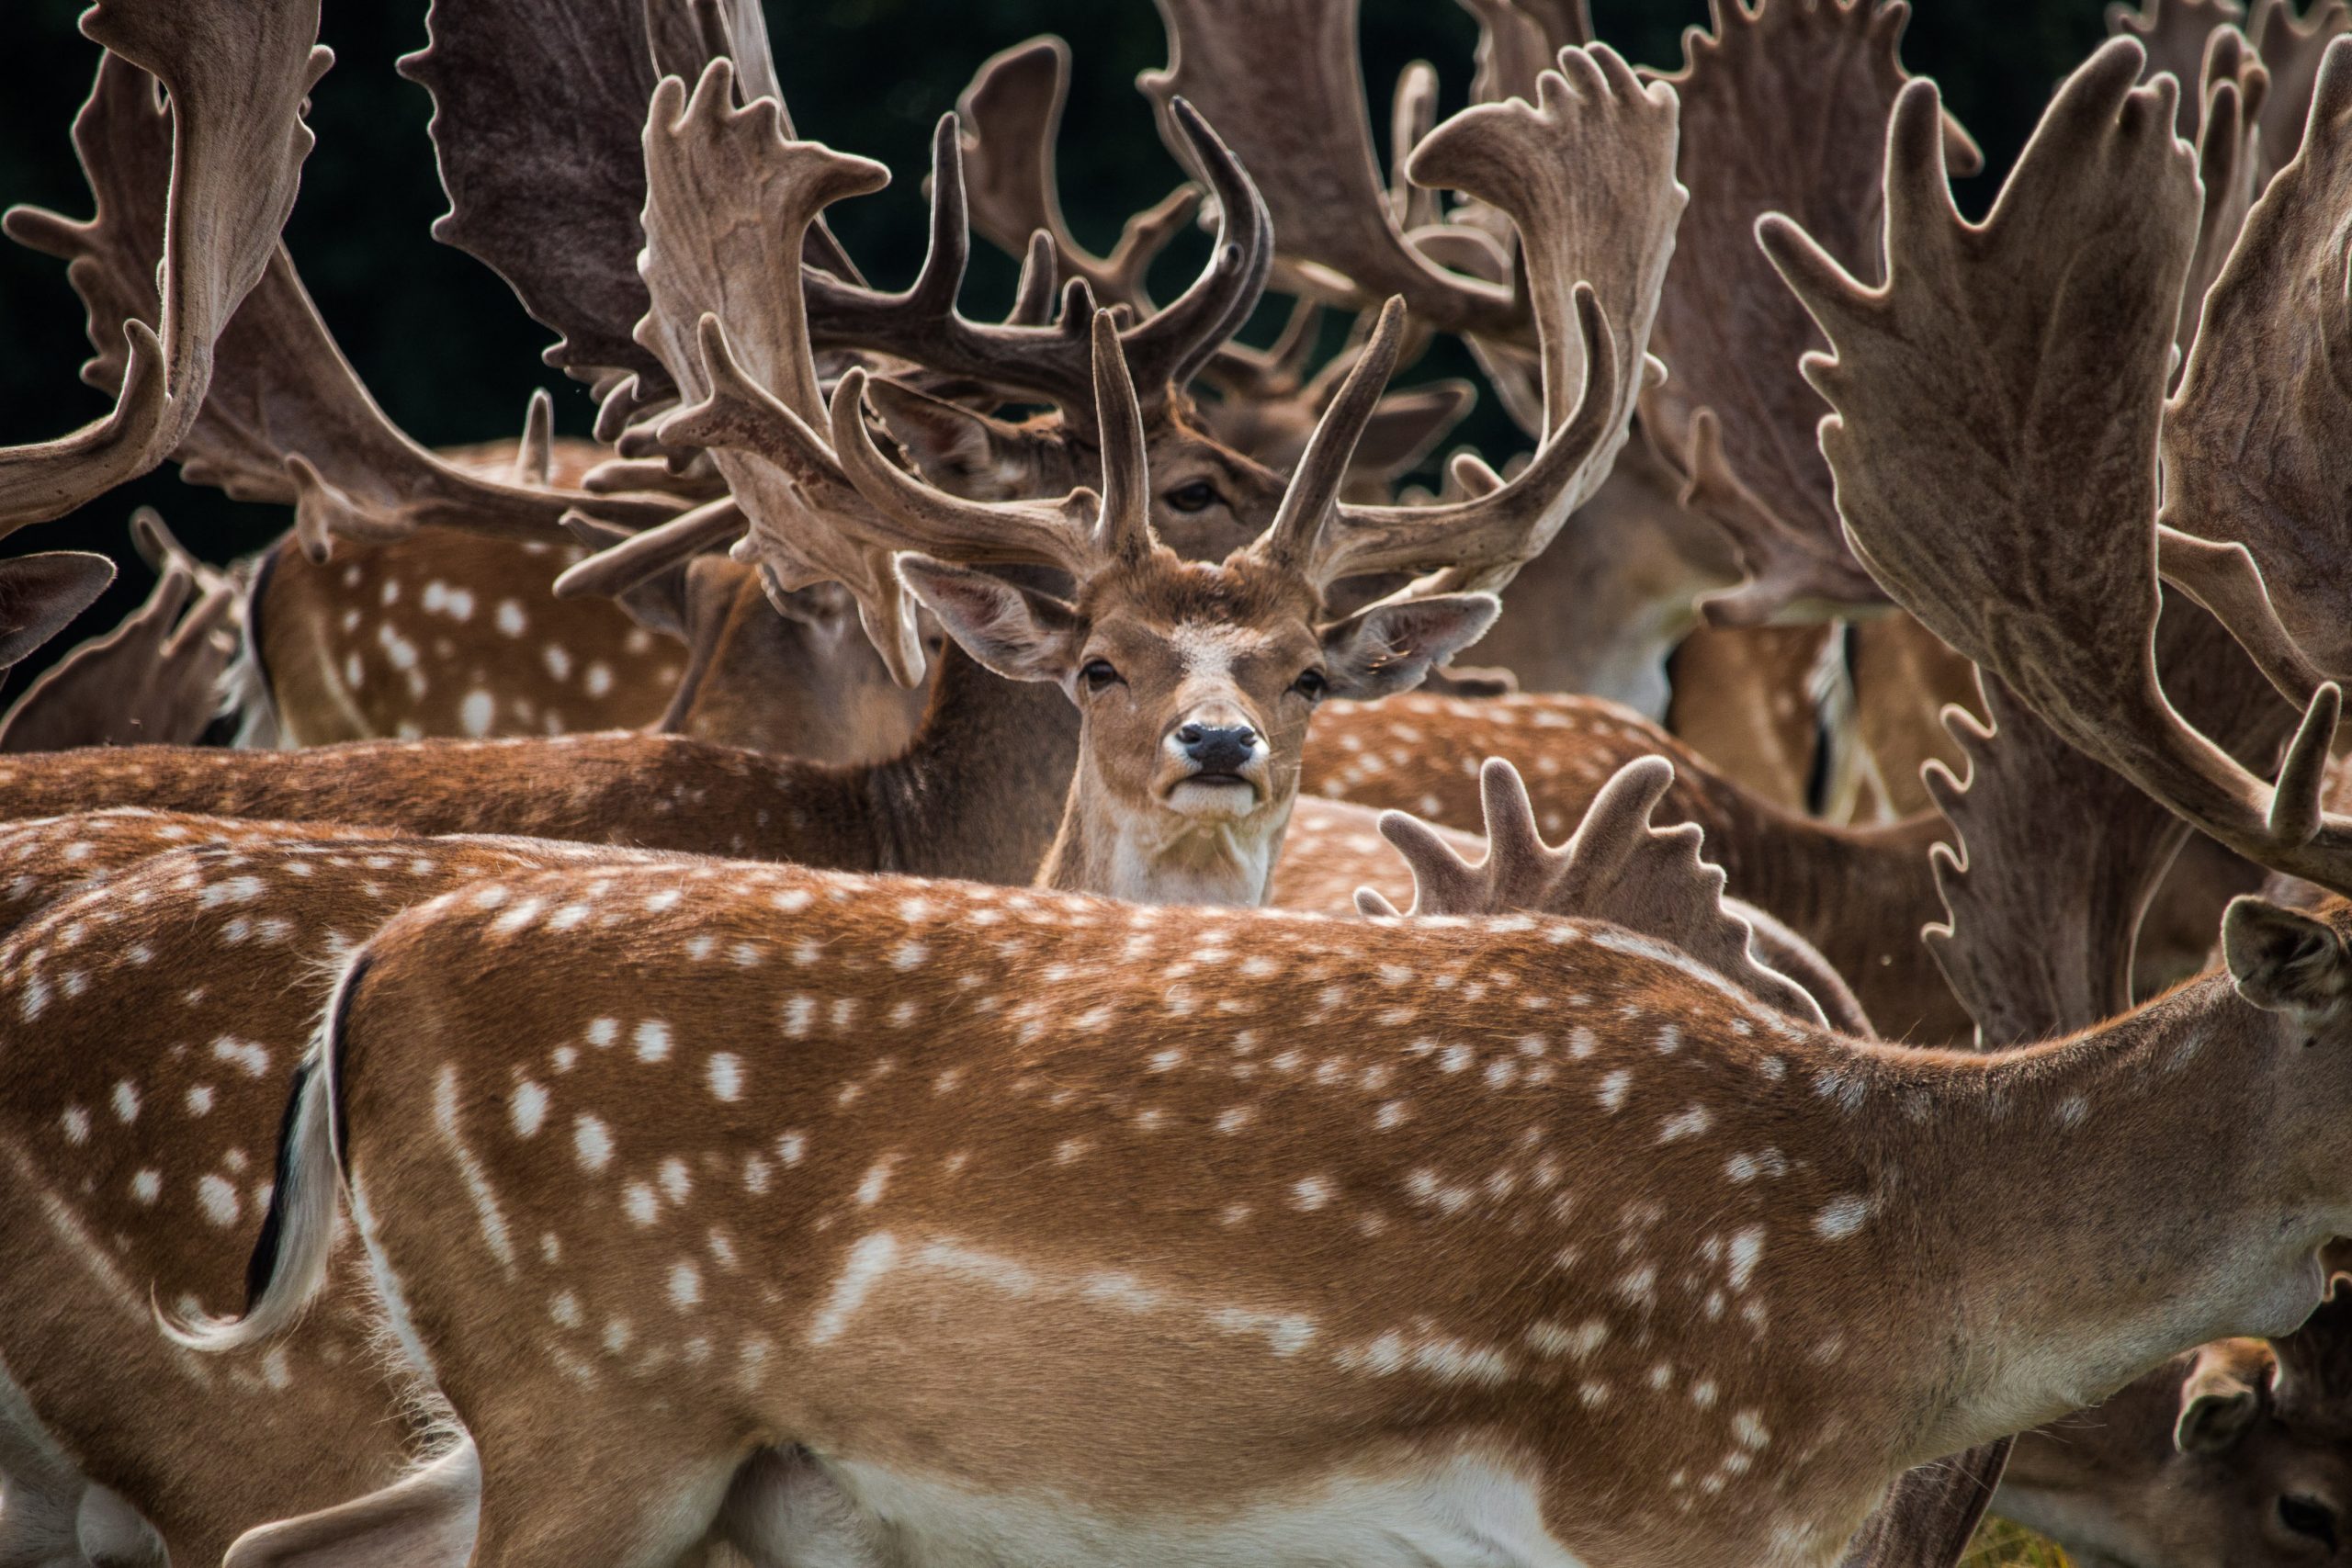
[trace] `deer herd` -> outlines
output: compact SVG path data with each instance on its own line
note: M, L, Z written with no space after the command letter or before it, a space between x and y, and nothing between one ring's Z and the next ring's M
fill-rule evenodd
M990 58L933 137L924 262L903 291L867 279L827 219L891 175L795 128L757 0L435 0L416 55L448 210L434 231L503 276L596 405L594 439L558 436L542 391L514 441L434 452L391 423L339 351L283 243L328 65L316 0L98 0L81 20L100 63L73 133L95 215L10 209L6 235L68 262L109 413L0 456L0 533L65 515L155 467L294 513L276 546L220 567L135 518L154 595L24 688L0 741L0 1568L1095 1567L1950 1568L1989 1506L2106 1568L2352 1562L2352 772L2335 763L2352 601L2352 7L2148 0L2056 88L1981 222L1952 199L1977 148L1899 54L1901 0L1720 0L1672 73L1629 66L1569 0L1464 0L1481 31L1466 107L1442 119L1429 64L1396 82L1382 159L1349 0L1160 0L1170 62L1139 83L1184 181L1097 255L1069 229L1055 161L1072 57L1051 38ZM107 557L54 550L0 560L0 664L24 660L107 589ZM1483 389L1525 438L1412 483ZM965 284L974 231L1022 259L1011 302L983 309ZM1482 375L1391 388L1442 337ZM1188 230L1207 255L1166 293Z

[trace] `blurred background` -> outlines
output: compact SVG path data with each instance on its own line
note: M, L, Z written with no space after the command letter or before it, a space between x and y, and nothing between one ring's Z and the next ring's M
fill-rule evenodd
M593 410L584 389L540 363L550 334L527 318L498 277L427 232L444 205L426 134L427 95L394 73L395 58L424 45L424 0L327 0L322 34L337 62L314 92L310 120L318 136L285 239L327 323L390 417L427 446L514 435L534 386L554 392L560 431L586 434ZM1181 173L1159 144L1136 74L1167 62L1165 32L1149 0L766 0L774 52L799 133L887 163L897 178L890 189L831 209L836 231L876 284L902 287L922 259L929 131L990 53L1044 32L1059 33L1073 49L1073 81L1059 148L1062 201L1080 241L1106 251L1126 216L1166 194ZM1922 0L1904 41L1905 64L1941 82L1948 106L1984 147L1987 170L1962 186L1963 209L1981 213L2055 83L2104 36L2099 0L2030 0L1998 7ZM91 207L67 134L99 54L74 28L81 0L13 0L7 91L0 96L0 204L32 203L82 218ZM0 445L61 435L110 406L75 377L86 351L82 311L59 263L0 240ZM132 508L150 503L198 554L220 562L261 547L287 527L291 514L182 484L170 465L60 521L26 530L8 552L72 547L111 554L125 569L110 594L46 651L51 656L115 622L144 594L152 579L128 547ZM1437 66L1445 114L1465 102L1477 29L1469 13L1444 0L1363 0L1363 58L1376 130L1385 142L1388 97L1400 69L1419 58ZM1678 68L1686 28L1707 20L1707 0L1590 0L1596 33L1640 65ZM967 309L1000 315L1013 288L1013 262L978 243L967 289ZM1455 436L1498 461L1527 444L1487 399ZM1196 234L1170 248L1153 277L1160 299L1199 266L1205 243ZM1475 374L1464 357L1433 353L1399 380ZM1281 321L1277 305L1243 335L1263 343ZM10 692L38 670L39 657L10 673Z

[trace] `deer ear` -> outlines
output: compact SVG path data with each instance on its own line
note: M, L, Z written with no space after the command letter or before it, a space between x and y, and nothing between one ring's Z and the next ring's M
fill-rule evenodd
M923 478L958 494L973 492L976 481L984 481L990 493L1028 494L1035 487L1024 482L1040 470L1035 441L1018 428L961 406L881 378L868 381L866 395L884 424Z
M896 569L909 591L937 617L947 635L978 663L1008 680L1062 682L1069 677L1083 637L1084 623L1071 606L1056 598L1017 586L978 570L944 563L921 555L908 554L899 557Z
M1430 668L1483 636L1499 614L1499 601L1488 592L1434 595L1419 599L1377 603L1321 630L1330 694L1366 700L1409 690L1420 683Z
M2352 959L2330 925L2312 917L2249 895L2235 897L2225 910L2222 935L2225 963L2240 996L2256 1007L2314 1021L2338 1010L2352 981Z
M2267 1368L2245 1366L2238 1342L2222 1342L2197 1351L2190 1371L2181 1385L2179 1412L2174 1430L2175 1449L2185 1454L2218 1454L2233 1447L2245 1434L2260 1412L2261 1396L2256 1378L2267 1372Z

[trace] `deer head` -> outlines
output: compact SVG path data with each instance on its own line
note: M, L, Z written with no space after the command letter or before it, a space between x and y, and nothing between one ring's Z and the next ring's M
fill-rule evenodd
M2346 1276L2336 1275L2330 1297L2301 1327L2275 1340L2235 1338L2211 1343L2154 1370L2097 1406L2019 1436L1995 1504L1996 1509L2059 1540L2076 1560L2094 1564L2161 1562L2188 1568L2327 1562L2341 1555L2352 1506L2352 1464L2344 1449L2352 1412L2340 1366L2348 1338Z
M833 444L850 480L898 527L893 544L945 552L964 562L990 556L1066 571L1074 588L1067 600L928 555L901 557L899 577L972 657L1009 679L1050 682L1068 694L1081 714L1080 761L1060 833L1039 874L1043 884L1192 902L1260 903L1297 787L1299 761L1312 708L1327 694L1366 697L1406 689L1491 624L1498 604L1488 593L1407 594L1334 620L1322 611L1329 586L1352 571L1336 496L1353 446L1394 363L1404 325L1401 303L1385 311L1372 344L1315 435L1270 530L1216 567L1183 562L1152 535L1143 501L1149 484L1140 413L1110 312L1097 313L1093 340L1106 483L1100 500L1081 490L1057 503L958 502L925 486L883 458L861 416L862 372L845 377L832 401Z

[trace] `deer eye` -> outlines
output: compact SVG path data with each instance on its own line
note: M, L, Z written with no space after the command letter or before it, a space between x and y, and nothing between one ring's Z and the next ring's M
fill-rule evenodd
M1099 658L1089 661L1081 670L1080 677L1090 691L1100 692L1123 680L1118 671L1106 660Z
M1293 690L1311 703L1320 701L1328 692L1328 679L1321 671L1310 668L1301 673L1294 682Z
M1205 479L1193 481L1164 492L1162 499L1175 512L1185 513L1194 513L1206 510L1220 500L1219 492L1213 483Z
M2339 1548L2339 1539L2335 1514L2326 1505L2312 1498L2292 1495L2281 1495L2276 1504L2279 1521L2289 1530L2324 1544L2332 1553Z

